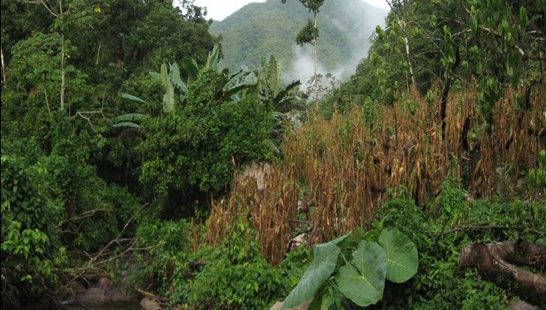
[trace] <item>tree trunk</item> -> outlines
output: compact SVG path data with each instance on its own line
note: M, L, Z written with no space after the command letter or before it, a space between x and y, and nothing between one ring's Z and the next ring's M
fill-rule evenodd
M61 76L60 97L60 108L62 112L64 110L65 92L65 61L64 40L64 34L61 34Z
M5 65L3 51L3 49L0 45L0 49L1 65L2 79L2 83L3 87L5 87L6 79Z
M95 67L98 67L100 56L100 54L102 43L100 40L99 43L96 56Z
M410 78L412 85L410 87L415 88L417 84L416 83L413 66L411 60L411 51L408 37L407 36L407 31L404 23L401 16L398 11L396 11L394 7L391 2L392 1L386 0L387 3L391 9L391 11L395 13L395 16L400 27L404 34L403 41L404 39L406 58L406 62L407 62L410 74Z
M413 67L410 59L410 47L408 38L405 35L404 40L405 44L406 56L411 78L412 88L416 87L416 82Z
M319 36L315 37L313 42L314 52L314 72L313 79L315 82L315 99L314 97L316 111L317 110L318 112L320 86L319 83L322 82L318 80L318 75L317 77L318 71L318 37ZM317 13L314 13L314 25L315 29L318 29L318 20Z
M460 65L461 59L459 48L458 45L456 49L455 61L451 68L451 72L445 72L445 79L441 99L440 115L442 127L442 140L445 141L446 135L446 128L447 106L447 101L450 90L453 82L453 78L452 76Z
M318 66L318 50L317 52L318 46L318 37L315 37L314 40L313 44L314 50L314 75L316 78ZM318 23L317 14L314 14L314 26L316 30L318 27Z
M65 49L64 26L64 22L63 20L64 16L63 5L63 1L59 0L58 5L59 3L59 12L57 16L61 23L60 29L61 39L61 74L60 97L60 110L63 111L65 107L65 53Z
M489 244L477 243L465 247L460 253L458 266L462 269L472 267L476 267L479 273L483 278L496 284L506 289L513 289L521 298L533 303L541 305L546 305L546 276L536 273L531 272L516 266L514 264L534 267L543 272L546 268L546 247L527 243L524 241L505 241L507 242L493 243Z

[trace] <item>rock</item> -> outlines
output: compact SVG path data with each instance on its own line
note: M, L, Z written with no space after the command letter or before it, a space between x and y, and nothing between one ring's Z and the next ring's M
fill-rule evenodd
M306 240L307 234L305 233L303 233L299 235L290 240L290 241L287 248L289 252L293 250L298 247L302 246L302 245L306 244Z
M86 305L97 305L108 302L109 301L105 291L97 287L94 287L87 289L83 295L75 297L83 304Z
M103 277L99 279L97 287L103 290L106 291L113 287L113 282L109 279L105 277Z
M519 299L514 299L507 308L507 310L535 310L538 308L526 302Z
M297 307L289 309L290 310L308 310L310 305L308 302ZM281 302L277 302L269 309L272 310L280 310L282 307L283 303Z
M308 203L302 200L298 200L297 205L297 211L300 213L309 213L309 208Z
M244 186L250 181L256 182L257 188L259 191L263 191L267 187L266 180L267 176L271 173L271 164L264 162L260 163L253 163L245 167L243 171L236 176L235 182Z
M159 303L152 298L148 296L145 296L140 302L140 306L145 310L160 310L162 309Z
M70 283L70 288L73 295L78 295L83 294L85 293L86 289L83 285L76 281L74 281Z
M131 290L117 287L113 283L113 282L106 278L101 278L95 287L93 287L86 289L78 283L72 285L73 287L74 296L68 299L64 304L81 304L91 306L99 306L108 303L120 303L133 301L136 297Z
M130 291L126 289L123 289L115 287L116 288L109 289L106 293L107 298L112 302L128 302L132 301L135 297L135 295Z

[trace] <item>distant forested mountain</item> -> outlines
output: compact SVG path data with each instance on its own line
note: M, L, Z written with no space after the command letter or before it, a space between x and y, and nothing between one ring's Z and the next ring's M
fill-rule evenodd
M304 49L297 47L295 40L297 34L311 16L299 1L288 1L283 5L280 0L269 0L264 3L255 3L249 4L222 21L212 23L211 32L222 36L224 63L234 70L243 66L255 66L259 64L262 57L271 54L275 55L285 72L293 72L297 61L301 70L301 64L310 53ZM383 25L387 12L364 2L360 0L327 0L319 13L319 27L320 31L319 46L319 56L323 69L331 72L335 71L344 76L351 74L361 58L366 56L369 46L369 38L377 25ZM346 67L350 67L349 72L345 72Z

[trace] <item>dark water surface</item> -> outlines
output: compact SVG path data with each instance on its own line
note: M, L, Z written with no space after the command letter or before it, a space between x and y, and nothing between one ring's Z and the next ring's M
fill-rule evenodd
M133 302L127 303L109 303L104 305L98 306L86 306L86 308L79 306L74 306L68 307L65 309L70 310L140 310L142 309L138 300Z

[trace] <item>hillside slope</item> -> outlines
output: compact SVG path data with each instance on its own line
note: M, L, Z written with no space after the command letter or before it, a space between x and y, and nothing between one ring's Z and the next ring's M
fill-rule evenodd
M264 3L253 3L244 7L221 22L213 22L211 32L222 36L223 40L224 63L232 69L237 69L243 66L255 66L259 64L261 57L273 54L278 59L283 71L297 75L301 75L305 68L309 67L310 59L309 49L300 48L296 45L295 40L296 35L311 15L298 1L287 1L286 5L277 0L269 0ZM360 0L328 0L324 5L319 15L319 27L320 31L319 46L319 56L322 66L322 71L335 72L338 77L346 77L353 72L360 59L366 56L369 46L369 38L377 25L383 25L387 11L371 6Z

